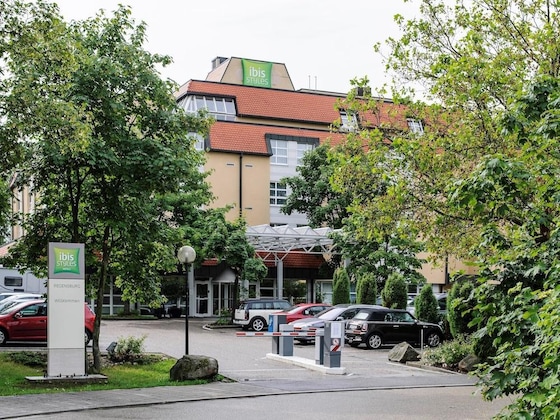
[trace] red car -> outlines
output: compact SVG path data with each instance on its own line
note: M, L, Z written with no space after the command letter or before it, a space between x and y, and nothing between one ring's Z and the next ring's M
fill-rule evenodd
M279 314L285 314L287 317L287 323L297 320L311 317L315 316L319 313L326 309L331 307L333 305L322 303L300 303L302 304L297 304L283 311L277 312Z
M5 308L0 314L0 345L4 345L8 341L47 341L47 303L42 299L40 300L32 300L18 303L12 306ZM85 322L84 337L86 346L93 337L95 314L87 304L84 304L84 324Z

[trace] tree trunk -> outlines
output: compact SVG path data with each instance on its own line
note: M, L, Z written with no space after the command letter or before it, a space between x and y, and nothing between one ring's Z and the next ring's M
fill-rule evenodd
M93 340L93 364L92 373L100 373L101 369L101 354L99 346L100 327L103 309L104 285L105 287L108 272L109 258L109 251L108 240L110 233L110 227L105 227L102 254L102 260L96 299L95 312L96 316L94 325Z

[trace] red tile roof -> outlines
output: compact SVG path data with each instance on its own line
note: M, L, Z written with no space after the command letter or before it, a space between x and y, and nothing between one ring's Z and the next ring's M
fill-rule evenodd
M317 138L321 144L330 138L334 141L338 142L343 138L342 134L326 131L263 125L220 121L216 121L211 127L209 148L213 151L236 152L240 152L256 154L270 155L265 138L265 134L271 134L311 138Z
M340 117L339 111L335 104L340 97L333 95L316 94L304 92L252 87L241 85L192 80L181 87L178 95L183 97L185 93L193 94L232 97L236 98L237 113L241 117L252 117L290 121L295 121L328 125Z

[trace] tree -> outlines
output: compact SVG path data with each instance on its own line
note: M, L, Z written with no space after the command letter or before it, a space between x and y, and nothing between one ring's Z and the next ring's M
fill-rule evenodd
M256 255L255 250L248 240L245 234L246 224L242 218L232 222L225 221L225 211L215 211L213 220L208 225L211 229L206 238L204 248L204 255L215 258L220 262L224 262L235 274L234 286L233 307L237 309L240 290L239 285L240 279L256 282L263 280L268 273L268 269L260 257ZM233 324L234 311L231 312L231 321Z
M438 256L453 255L467 258L479 264L480 281L473 295L478 303L472 312L477 352L484 360L478 371L485 396L490 399L505 395L519 396L504 414L503 418L558 418L557 359L552 353L558 350L549 337L558 336L557 311L547 300L557 296L557 272L558 178L558 78L560 74L558 43L544 41L558 38L560 27L558 20L559 4L545 0L484 1L458 2L454 5L425 0L420 5L421 16L409 22L397 15L403 37L388 40L387 68L394 72L394 99L407 106L409 116L424 123L424 135L405 134L391 140L391 155L371 156L375 165L384 165L394 186L389 193L364 212L372 214L400 196L411 206L407 218L426 242L426 249ZM424 98L414 101L415 87L422 87ZM356 177L345 176L348 183L356 183ZM364 219L366 226L375 219Z
M350 303L350 279L347 270L344 268L340 267L335 270L333 278L333 305Z
M436 298L433 292L431 285L427 284L422 287L420 294L416 298L414 302L415 310L415 316L420 320L433 323L439 323L438 303Z
M473 310L476 303L472 298L472 294L475 286L471 280L462 280L459 278L453 282L453 286L449 292L447 300L447 316L449 324L450 333L454 337L475 332L471 323L473 319Z
M403 276L396 273L392 273L388 278L384 288L382 291L382 299L383 305L389 308L402 309L406 309L407 299L407 285L405 280Z
M363 304L370 304L374 305L377 304L377 283L375 277L372 273L367 272L363 272L357 276L356 295L356 303Z
M334 166L329 163L329 144L323 144L304 154L301 165L296 168L299 175L282 179L291 191L280 211L289 215L296 211L307 215L310 227L320 227L326 225L334 229L340 229L343 225L344 220L348 215L347 208L350 203L350 197L333 189L330 180L334 171Z
M360 220L348 218L355 189L342 187L334 183L335 173L341 170L339 159L351 147L353 156L363 156L363 147L351 142L352 138L350 135L350 141L345 145L333 147L326 143L304 154L302 165L297 168L299 175L283 179L292 190L282 210L288 214L297 211L306 214L312 227L317 227L326 225L334 229L342 229L342 232L333 236L333 241L338 252L332 262L335 266L340 263L342 255L350 261L348 268L350 272L369 271L375 274L378 288L382 289L389 274L394 271L402 272L413 283L422 283L426 280L418 271L422 262L416 255L422 248L418 240L394 236L389 229L375 235L361 235ZM375 197L384 184L380 181L369 185L365 192Z
M177 223L176 203L190 203L186 219L203 220L202 206L210 201L211 195L199 168L203 158L194 149L189 133L206 132L210 122L198 116L187 115L177 106L173 94L177 86L160 78L156 66L170 63L169 57L150 54L142 48L145 37L145 24L136 25L130 17L130 9L122 6L109 18L102 12L95 18L69 24L63 22L56 7L39 2L33 5L15 1L2 5L2 45L7 70L3 80L4 94L1 99L4 112L3 133L24 149L25 157L18 168L18 182L32 186L37 196L36 210L21 221L27 233L12 250L8 263L44 273L46 269L47 244L52 241L85 243L88 286L96 295L96 319L93 346L95 372L100 370L99 332L102 315L103 291L109 275L114 275L126 298L157 302L159 295L159 279L162 272L176 270L176 249L184 243L189 228Z

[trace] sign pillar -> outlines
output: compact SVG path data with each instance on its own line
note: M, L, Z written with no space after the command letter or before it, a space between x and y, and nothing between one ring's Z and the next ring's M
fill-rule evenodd
M47 336L48 358L47 373L48 377L73 376L85 376L85 342L84 335L85 331L84 318L85 286L85 271L84 244L72 243L49 243L48 256L48 266L49 274L47 288L47 316Z

